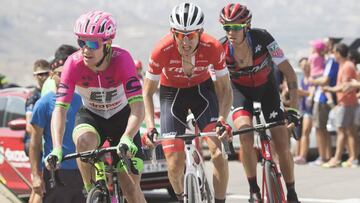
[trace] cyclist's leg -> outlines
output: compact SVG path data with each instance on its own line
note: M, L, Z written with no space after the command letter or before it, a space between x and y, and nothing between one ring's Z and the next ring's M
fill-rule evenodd
M167 134L181 134L185 133L186 119L187 114L188 110L187 104L190 97L186 93L186 88L184 91L177 88L173 88L162 86L160 86L160 101L161 113L160 117L161 135L163 136ZM167 140L162 142L164 153L167 163L169 180L174 190L177 195L179 200L182 200L183 196L184 188L183 181L184 183L184 171L185 161L184 144L182 140L174 139L176 140Z
M287 127L284 125L270 129L276 153L279 159L280 168L284 178L288 192L288 200L297 200L297 196L295 191L294 182L294 164L292 156L290 152L290 144ZM265 93L261 102L263 114L266 122L274 122L284 120L284 108L282 103L277 89L275 83L269 82L269 87Z
M119 171L119 176L120 186L125 197L129 202L134 202L138 203L146 202L143 194L141 190L140 185L141 174L143 167L143 154L141 148L141 140L140 135L141 134L137 133L133 140L138 149L136 155L131 159L132 163L139 172L139 174L133 174L130 172L126 172L123 164L119 160L119 156L115 153L112 154L113 159L113 163L116 164ZM129 107L126 107L120 111L110 118L106 120L106 122L101 123L100 128L108 137L111 146L116 146L119 142L121 138L126 129L130 112L131 111Z
M76 122L75 127L73 131L73 140L75 144L77 152L79 152L96 149L103 141L100 140L99 131L94 117L89 111L84 108L80 108L76 116ZM79 159L76 159L83 180L85 189L88 191L93 187L90 181L94 175L92 168L93 168L90 164L83 162Z
M254 148L254 135L251 131L250 133L240 135L240 158L243 164L247 178L249 183L251 196L255 196L251 194L258 194L260 199L259 193L260 189L257 183L256 169L257 163L258 157L257 159L257 154ZM232 117L234 124L235 129L240 129L246 127L252 126L253 101L244 96L243 92L246 92L243 90L240 91L240 87L236 86L237 85L232 84L233 88L233 92L234 98L233 105L234 109L232 113ZM256 197L251 197L252 200Z
M195 116L198 125L201 131L205 132L214 130L216 124L215 122L219 114L218 103L213 83L212 81L207 81L198 86L198 94L193 96L194 100L191 106L191 109ZM210 137L206 139L207 141L212 161L214 165L213 176L213 184L215 195L215 202L224 202L226 197L226 193L228 181L229 172L228 167L228 160L223 158L221 150L221 143L219 139L215 137Z

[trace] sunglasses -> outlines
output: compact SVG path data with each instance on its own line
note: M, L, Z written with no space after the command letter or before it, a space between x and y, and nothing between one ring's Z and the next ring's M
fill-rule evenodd
M100 45L101 42L97 41L85 40L78 39L77 41L79 46L81 47L79 48L84 48L84 46L85 46L92 50L96 50L99 49Z
M199 31L198 30L184 33L185 32L181 32L174 30L172 30L172 32L177 39L182 40L186 37L190 40L191 40L198 36Z
M228 32L228 31L232 30L237 31L239 31L245 28L246 26L247 28L247 24L225 24L224 26L223 24L223 29Z
M36 73L33 75L40 77L48 76L49 74L49 72L42 72L40 73Z

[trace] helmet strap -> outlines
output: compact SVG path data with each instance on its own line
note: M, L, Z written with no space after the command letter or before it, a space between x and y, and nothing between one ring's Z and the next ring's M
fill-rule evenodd
M102 58L96 65L97 69L98 68L101 66L105 59L109 54L109 56L113 55L108 53L112 53L112 51L111 44L106 44L103 48L103 52L104 54ZM108 56L107 60L108 62L110 58Z

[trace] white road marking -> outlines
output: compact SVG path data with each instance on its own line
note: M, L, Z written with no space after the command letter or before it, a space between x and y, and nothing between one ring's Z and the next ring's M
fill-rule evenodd
M299 200L304 203L308 202L311 203L360 203L360 199L343 199L339 200L331 199L326 199L308 198L300 198ZM226 199L247 199L250 197L247 195L228 195L227 194Z

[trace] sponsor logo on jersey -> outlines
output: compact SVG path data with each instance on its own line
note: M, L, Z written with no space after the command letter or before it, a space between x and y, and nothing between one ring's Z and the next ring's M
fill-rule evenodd
M150 58L149 62L150 66L160 67L160 64L156 62L152 59Z
M257 52L261 51L262 46L258 44L255 48L255 53L259 53Z
M90 94L90 100L98 102L102 102L103 100L104 95L105 97L105 102L110 102L113 98L117 96L117 91L115 88L114 90L103 92L105 91L92 91Z
M168 46L163 49L164 53L165 52L170 49L175 45L172 44Z
M267 46L268 50L269 50L270 54L273 58L280 58L284 57L284 54L282 50L279 46L277 42L275 41L273 42Z
M130 77L128 81L126 83L126 90L125 88L126 93L133 93L137 91L141 90L141 84L138 78L136 77Z

